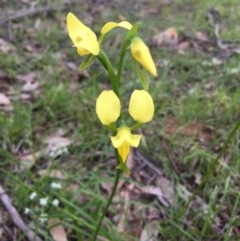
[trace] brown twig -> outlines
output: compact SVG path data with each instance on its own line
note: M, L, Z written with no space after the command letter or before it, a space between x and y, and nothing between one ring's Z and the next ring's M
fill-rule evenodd
M37 14L50 12L53 11L65 10L66 9L71 5L76 4L76 1L73 0L73 1L66 2L65 4L59 7L53 6L46 6L39 8L31 8L22 10L15 13L14 15L10 16L2 21L0 22L0 26L4 25L5 24L10 21L14 21L22 18L25 17L33 16Z
M9 197L6 193L2 186L0 184L0 201L1 201L8 212L14 224L25 234L29 241L42 241L42 239L35 234L22 219L20 216L20 215L14 206L13 206Z
M160 176L163 176L163 174L161 170L155 165L142 155L138 150L134 149L133 148L134 152L134 153L138 159L140 159L144 164L145 165L149 167L153 172Z

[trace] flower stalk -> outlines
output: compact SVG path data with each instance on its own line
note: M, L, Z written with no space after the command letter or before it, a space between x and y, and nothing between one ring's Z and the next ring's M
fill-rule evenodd
M94 233L94 237L93 235L92 241L96 241L97 237L103 222L104 218L107 214L109 208L112 202L114 196L117 190L118 185L122 171L121 169L116 169L116 173L113 187L110 195L106 205L101 216L98 221L95 232ZM117 158L119 162L120 160L118 159L120 159L119 155L116 151L115 153L116 157Z

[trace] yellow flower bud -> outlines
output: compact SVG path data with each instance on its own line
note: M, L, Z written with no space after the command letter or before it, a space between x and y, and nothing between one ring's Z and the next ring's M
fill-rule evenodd
M137 37L136 37L132 39L130 50L131 48L131 51L132 57L137 61L147 70L154 76L156 77L157 76L157 72L155 64L153 60L150 52L148 47L147 46L142 40L141 38Z
M118 131L116 136L111 137L111 141L114 148L118 149L118 152L121 157L123 162L125 162L129 153L131 145L133 147L138 147L139 143L140 143L141 135L135 135L131 133L130 128L129 128L126 126L122 126L118 128Z
M151 121L153 117L154 113L154 104L152 98L149 93L145 90L135 90L132 94L130 99L129 108L129 112L132 118L136 121L140 123L145 123Z
M96 106L96 112L98 117L103 125L109 125L114 122L118 119L120 115L120 111L121 107L120 101L116 94L111 90L107 90L109 91L104 90L99 96L97 99Z
M74 47L76 47L78 52L80 56L92 54L94 55L98 55L100 50L99 44L95 33L89 28L80 21L74 14L70 13L68 13L67 18L67 27L69 35L74 45Z

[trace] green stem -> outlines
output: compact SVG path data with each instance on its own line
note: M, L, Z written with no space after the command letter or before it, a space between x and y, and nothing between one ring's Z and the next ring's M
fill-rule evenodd
M130 127L131 131L133 131L138 128L142 126L144 124L142 123L136 122L138 123L135 123L132 127L131 125L131 129Z
M202 189L206 183L213 172L215 168L216 165L226 150L230 142L237 131L240 127L240 119L233 128L231 132L229 134L220 152L216 158L211 161L210 166L207 173L206 174L199 185L195 190L185 206L181 209L178 215L179 219L181 219L190 203L192 202Z
M118 65L117 78L117 82L118 86L120 85L120 81L122 70L124 59L125 55L128 45L128 41L129 40L125 41L124 42L121 49L119 61Z
M103 220L107 213L108 209L112 202L114 196L117 189L118 184L122 171L123 170L117 169L116 168L116 172L114 184L111 194L105 207L101 217L100 218L97 225L92 241L96 241L98 234L102 225ZM120 158L118 153L116 151L115 153L116 157L119 164L119 158Z
M99 54L98 57L99 60L108 73L111 83L113 90L119 98L119 87L117 82L116 75L114 71L113 67L108 57L105 52L101 49Z

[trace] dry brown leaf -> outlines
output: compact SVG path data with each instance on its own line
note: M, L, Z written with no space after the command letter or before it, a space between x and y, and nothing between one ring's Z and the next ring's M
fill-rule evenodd
M157 177L156 181L156 185L160 188L165 198L171 206L175 206L176 202L175 190L174 185L171 181L164 177Z
M80 188L80 186L79 185L75 183L71 183L70 185L66 187L66 191L75 192L77 192Z
M13 45L1 38L0 39L0 52L5 53L3 54L7 54L15 49L15 47Z
M52 236L55 241L67 241L68 239L67 240L67 235L63 225L62 225L60 220L56 218L53 218L48 220L48 225L50 229L50 232Z
M10 99L4 94L2 93L0 93L0 105L10 105L11 103Z
M153 186L142 186L144 187L140 187L140 189L143 193L153 195L157 197L157 198L164 206L169 207L170 205L169 200L165 197L163 192L162 192L161 188Z
M0 109L7 111L12 111L13 109L13 107L10 100L4 93L0 93Z
M37 173L40 175L44 175L48 174L49 177L58 179L62 180L66 180L68 177L68 173L57 169L55 169L50 172L49 173L49 169L43 169L45 170L41 170Z
M240 47L238 47L234 49L233 52L237 54L240 54Z
M101 182L101 188L105 191L106 191L108 195L110 195L112 191L113 186L113 182ZM118 187L117 188L119 189L123 186L124 182L125 181L120 180L118 184Z
M28 169L32 168L35 164L37 159L41 156L41 152L36 152L32 154L23 155L19 157L19 158L21 162L21 164L24 169Z
M16 80L18 80L20 82L33 82L35 80L36 76L34 73L30 73L26 74L20 74L16 76Z
M56 147L61 147L61 148L69 146L72 142L69 138L63 137L56 134L57 135L53 135L49 137L45 138L44 143L48 144L49 145L58 146Z
M53 136L45 139L44 142L48 144L45 151L45 155L49 156L55 159L56 158L65 154L69 154L68 153L67 145L68 146L73 142L69 139L64 137L58 136Z
M171 46L175 46L178 42L178 33L176 29L177 28L171 27L165 30L166 31L161 32L153 37L153 43L154 43L158 46L160 46L164 44L170 45Z
M185 41L183 41L179 43L178 42L177 49L179 53L184 53L184 52L189 46L189 42Z
M29 74L24 74L18 75L16 76L16 80L20 81L19 82L23 83L21 97L22 100L28 100L33 98L31 97L35 97L39 95L41 91L41 87L39 81L38 83L37 77L35 73L27 73Z
M125 190L121 192L121 197L124 201L124 203L122 211L121 210L119 221L117 225L117 230L120 232L126 233L127 231L126 212L127 213L129 213L128 209L130 208L130 204L129 203L130 198L129 191L127 190Z
M158 237L159 232L157 227L158 223L157 221L153 221L151 222L146 224L144 228L141 233L140 240L138 241L157 241L159 240Z
M204 33L200 31L199 31L195 33L196 40L197 39L200 41L205 42L209 41L209 40L208 36Z
M22 90L24 92L31 92L39 89L40 88L40 84L36 81L25 81L27 82L23 85Z

